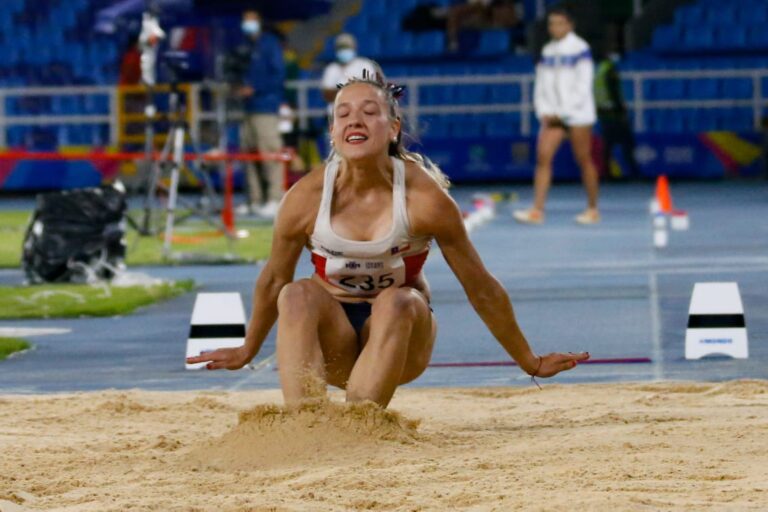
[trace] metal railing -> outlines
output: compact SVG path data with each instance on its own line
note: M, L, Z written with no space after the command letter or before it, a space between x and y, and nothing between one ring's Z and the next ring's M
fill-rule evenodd
M635 132L646 132L645 113L651 110L718 109L749 108L752 112L752 128L760 130L764 109L768 104L763 82L768 83L768 70L762 69L749 70L657 71L625 72L621 78L632 90L632 98L625 103L633 114ZM412 130L418 133L421 117L429 115L519 113L519 134L530 136L534 127L533 96L533 73L522 74L395 77L397 83L404 83L408 89L403 109ZM110 145L117 146L120 131L119 92L117 87L108 86L88 87L62 86L58 87L25 87L0 89L0 147L7 147L7 130L15 126L90 125L108 125ZM739 79L751 81L751 98L721 97L712 99L651 99L646 96L644 84L657 80ZM109 112L105 114L31 115L11 115L6 112L6 100L10 98L58 96L85 96L90 95L107 95ZM482 102L467 104L424 104L422 93L425 87L448 87L471 84L520 88L520 101L501 103ZM321 87L317 80L302 80L288 83L297 93L297 117L300 128L305 129L310 126L312 119L325 118L327 114L326 107L310 107L310 94ZM199 133L202 122L215 122L218 118L215 109L205 110L200 96L205 89L221 95L224 88L190 84L188 108L191 134ZM235 112L228 116L230 120L239 120L243 114Z

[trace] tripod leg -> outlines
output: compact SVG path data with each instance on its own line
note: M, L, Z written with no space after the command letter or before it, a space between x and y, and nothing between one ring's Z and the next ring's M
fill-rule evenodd
M169 191L169 197L167 207L165 234L163 250L163 254L166 258L170 257L173 232L175 210L177 201L178 193L179 176L181 168L184 163L184 141L185 131L182 125L174 128L172 135L173 139L173 162L171 174L171 181Z

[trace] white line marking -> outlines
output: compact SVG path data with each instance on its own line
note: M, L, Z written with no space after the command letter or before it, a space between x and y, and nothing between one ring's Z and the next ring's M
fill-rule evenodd
M248 365L244 368L251 370L247 376L241 379L232 385L229 389L229 391L236 391L242 388L246 383L254 378L258 372L266 368L271 366L275 359L276 354L274 353L264 359L253 365Z
M652 348L653 370L654 380L662 380L662 359L661 320L661 316L659 306L658 278L656 273L650 271L649 276L649 287L650 293L649 295L650 309Z
M0 336L5 337L15 337L38 336L62 334L66 334L71 332L71 329L65 328L43 328L21 327L0 327Z

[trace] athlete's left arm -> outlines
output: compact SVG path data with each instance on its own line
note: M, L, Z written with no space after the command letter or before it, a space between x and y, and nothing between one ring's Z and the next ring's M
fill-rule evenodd
M548 377L572 368L580 361L589 359L588 353L553 353L542 356L534 355L516 320L511 302L505 289L486 268L469 238L458 206L448 194L436 184L416 193L423 194L420 201L412 201L414 206L411 210L412 224L415 232L428 233L435 237L448 264L461 283L471 304L494 336L525 372L542 377Z

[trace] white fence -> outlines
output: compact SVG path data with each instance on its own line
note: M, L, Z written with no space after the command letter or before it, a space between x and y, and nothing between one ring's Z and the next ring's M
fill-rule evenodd
M759 130L768 99L763 88L768 82L768 69L743 70L667 71L628 72L621 75L626 90L632 90L631 98L625 103L633 114L635 132L646 132L645 113L652 110L707 109L725 109L746 108L752 111L752 129ZM428 115L519 113L519 134L531 135L533 127L533 74L479 75L402 77L393 79L409 88L403 109L413 130L418 131L421 117ZM109 126L109 145L117 145L120 119L118 115L118 92L116 87L106 86L81 87L61 86L57 87L25 87L0 89L0 147L8 147L8 128L19 126L55 126L94 125ZM714 79L738 79L752 82L748 98L743 94L728 97L722 94L706 99L653 99L647 97L646 90L651 83L673 80L707 81ZM95 114L17 114L6 111L6 99L33 97L61 98L65 96L103 96L107 98L108 112ZM426 87L452 87L458 85L486 85L498 88L506 86L520 88L519 101L494 103L486 101L462 104L424 104L422 93ZM310 94L320 86L319 81L302 80L288 83L297 90L297 114L300 127L306 128L312 119L326 117L326 109L320 106L310 107ZM204 88L201 84L192 84L190 92L191 133L200 133L200 123L216 121L217 117L215 110L202 110L200 96ZM239 116L235 113L231 118L236 120Z

